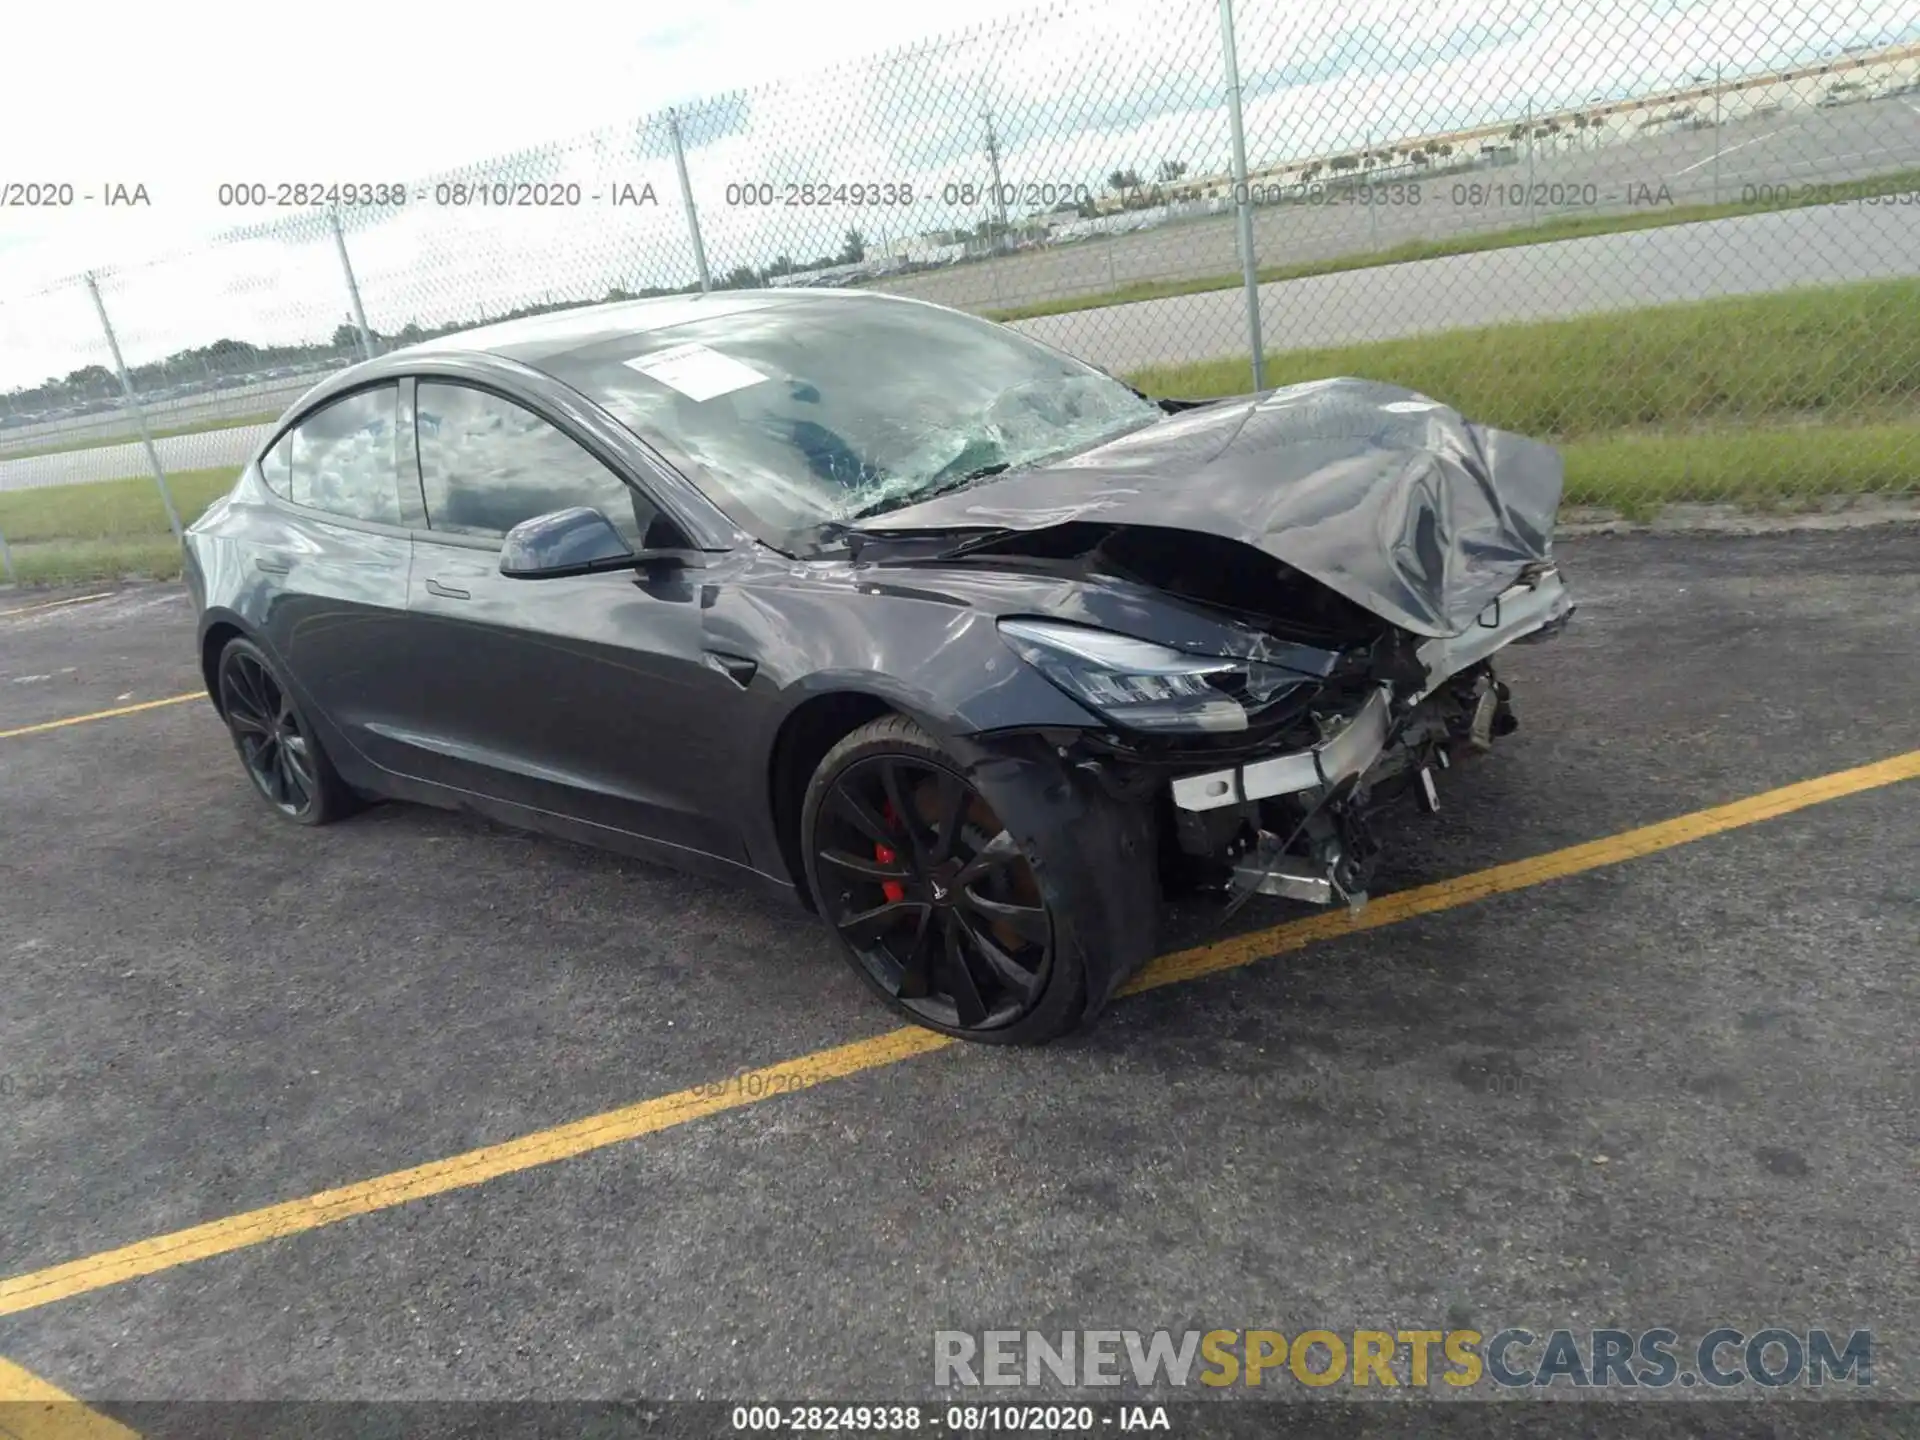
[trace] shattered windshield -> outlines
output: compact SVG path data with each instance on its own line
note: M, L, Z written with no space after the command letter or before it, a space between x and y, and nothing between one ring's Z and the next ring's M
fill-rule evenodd
M630 335L545 362L545 368L588 395L672 460L738 521L759 520L755 529L794 532L880 515L929 495L1078 451L1162 417L1157 406L1101 372L977 317L876 296L783 297L773 304Z

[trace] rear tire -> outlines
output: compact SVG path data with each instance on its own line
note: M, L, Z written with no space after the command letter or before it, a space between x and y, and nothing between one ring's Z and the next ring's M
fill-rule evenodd
M311 826L330 823L358 810L360 802L340 778L312 728L267 654L250 641L236 636L222 649L216 668L216 699L244 768L260 797L278 816L293 823Z
M846 735L821 761L807 789L800 820L806 877L820 915L828 921L853 969L887 1004L915 1023L958 1038L1001 1044L1039 1044L1075 1027L1085 1014L1087 984L1074 917L1048 901L1034 873L1043 866L1071 865L1074 857L1027 855L970 779L966 768L909 718L888 714Z

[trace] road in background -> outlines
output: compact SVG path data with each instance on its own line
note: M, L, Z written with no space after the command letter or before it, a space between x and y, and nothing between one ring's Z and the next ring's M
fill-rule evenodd
M1799 108L1583 149L1571 135L1558 148L1515 146L1513 163L1437 175L1408 167L1357 191L1328 190L1314 203L1264 204L1255 213L1255 254L1263 267L1305 264L1385 250L1404 243L1507 230L1555 218L1656 213L1679 205L1784 198L1920 165L1920 96L1898 96L1822 109ZM1128 284L1222 277L1240 269L1231 214L1152 225L1123 235L1027 249L1012 255L877 282L879 288L973 310L994 310L1104 293ZM98 439L88 457L20 470L1 458L0 489L137 474L145 462L108 448L135 436L130 418L118 411L0 429L0 452ZM319 378L305 374L147 404L152 426L162 428L278 412ZM1238 301L1222 296L1200 304L1196 331L1160 352L1136 334L1121 348L1080 352L1107 366L1231 353L1244 347L1239 332L1230 337L1210 319ZM1777 265L1730 253L1687 261L1697 273L1668 289L1679 294L1741 293L1761 286L1739 278L1742 271L1780 272ZM161 451L164 463L185 468L236 463L250 446L238 436L225 441ZM1150 312L1109 311L1044 334L1086 335L1093 346L1124 328L1145 329ZM1561 283L1560 251L1529 249L1520 287L1530 294ZM1834 269L1811 256L1807 272L1783 283L1819 283ZM1629 287L1617 276L1593 282L1612 307ZM1866 208L1914 211L1920 195L1910 191ZM1564 311L1522 306L1515 314L1582 313L1593 301L1572 299ZM1272 348L1319 342L1293 339L1289 323L1270 339ZM1336 339L1378 335L1378 328L1315 332ZM1696 230L1702 244L1753 232ZM1468 272L1503 287L1512 269ZM1595 254L1632 262L1640 252L1628 246ZM1707 288L1716 265L1728 271L1728 289ZM1155 326L1187 311L1151 312ZM1480 315L1478 302L1464 302L1454 309ZM1806 240L1824 246L1824 231Z
M1721 127L1679 131L1591 149L1536 150L1530 165L1522 144L1512 164L1434 175L1404 168L1368 189L1315 192L1320 203L1269 204L1255 211L1254 252L1262 268L1311 263L1392 248L1406 243L1502 230L1564 217L1654 213L1679 206L1777 198L1780 186L1798 193L1920 165L1920 100L1902 96L1840 107L1744 117ZM1240 267L1231 213L902 277L880 287L968 310L1007 309L1146 282L1237 275Z
M1267 284L1260 291L1269 353L1510 322L1538 320L1806 286L1920 274L1920 204L1856 203L1785 211L1455 256ZM1244 299L1238 290L1221 290L1014 321L1014 328L1116 372L1245 353ZM0 491L145 474L144 455L135 443L0 462ZM257 424L157 441L163 465L173 471L243 464L269 429Z

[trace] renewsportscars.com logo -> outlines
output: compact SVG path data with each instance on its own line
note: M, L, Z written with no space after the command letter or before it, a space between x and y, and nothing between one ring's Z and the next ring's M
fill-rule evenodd
M1688 1344L1674 1329L1556 1329L1541 1335L1517 1326L1486 1335L1474 1330L1304 1330L1291 1335L1271 1329L1142 1332L1135 1330L935 1332L933 1381L937 1387L1105 1386L1256 1386L1293 1383L1320 1388L1344 1383L1357 1388L1472 1387L1485 1381L1498 1388L1601 1387L1652 1389L1696 1387L1872 1385L1872 1331L1807 1330L1714 1328Z

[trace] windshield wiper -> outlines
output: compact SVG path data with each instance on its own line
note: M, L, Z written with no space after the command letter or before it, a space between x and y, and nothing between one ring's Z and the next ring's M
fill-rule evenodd
M939 495L963 489L978 481L1005 472L1009 467L1008 462L999 462L970 470L922 490L905 496L891 497L852 512L844 519L852 521L868 518L899 508L904 508Z

